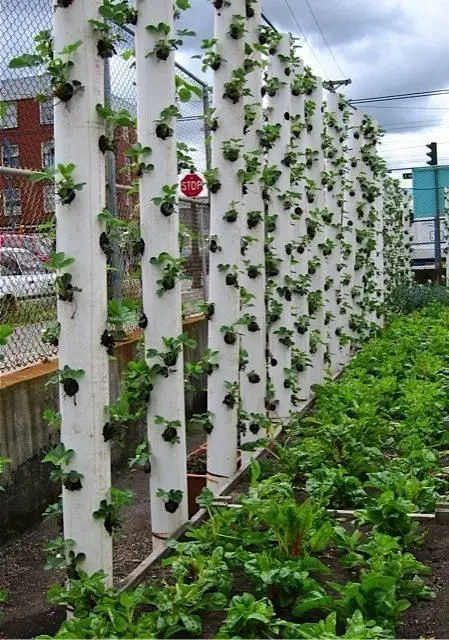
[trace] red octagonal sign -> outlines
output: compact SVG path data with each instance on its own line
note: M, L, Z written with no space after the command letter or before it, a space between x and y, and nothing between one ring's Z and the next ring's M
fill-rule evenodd
M199 196L203 189L203 179L198 175L194 173L188 173L181 181L181 190L184 196L189 198L193 198Z

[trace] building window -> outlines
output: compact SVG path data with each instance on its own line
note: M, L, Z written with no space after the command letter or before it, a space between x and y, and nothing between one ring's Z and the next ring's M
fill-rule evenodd
M44 167L53 166L55 162L54 140L52 139L41 143L41 148L42 166Z
M52 99L47 101L40 103L40 122L42 125L53 124L54 120L53 101Z
M44 185L44 192L43 190L44 198L44 209L45 213L54 213L55 209L55 186L52 184Z
M18 168L20 167L19 158L19 149L18 145L14 144L9 144L8 142L4 142L1 146L1 155L2 165L6 167Z
M21 216L21 199L20 188L14 188L10 187L3 190L3 207L4 215L8 217L17 216Z
M11 101L9 102L3 102L0 111L0 124L3 129L16 128L17 126L17 101Z

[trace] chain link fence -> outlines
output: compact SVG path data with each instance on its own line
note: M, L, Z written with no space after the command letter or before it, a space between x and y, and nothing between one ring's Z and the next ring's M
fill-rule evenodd
M53 291L53 276L47 272L43 264L52 251L55 200L53 184L44 182L30 183L28 172L54 165L53 112L52 100L39 104L35 99L36 94L49 94L49 81L44 69L36 67L31 70L8 69L10 58L33 50L35 33L52 28L52 5L46 0L35 0L31 3L7 3L1 12L5 27L0 34L0 45L3 55L0 64L0 98L3 105L0 118L0 322L10 324L15 332L0 350L0 371L6 372L54 357L58 348L42 341L41 332L56 319L56 300ZM195 310L195 304L204 297L207 275L207 258L204 247L209 227L208 199L186 200L180 198L180 239L182 255L185 260L185 278L182 283L184 312L186 316ZM209 157L203 117L208 105L209 90L206 84L178 65L177 75L197 90L189 102L178 102L180 114L177 123L178 141L184 144L190 155L193 168L201 174L207 167ZM116 55L105 63L105 98L113 108L124 108L136 116L136 80L133 62L134 36L131 30L117 27L119 38ZM114 132L117 148L114 167L107 170L116 188L108 190L110 210L120 218L139 220L138 197L126 195L131 178L124 150L136 140L136 130L122 127ZM121 296L138 302L141 298L140 263L125 247L120 254L118 279Z

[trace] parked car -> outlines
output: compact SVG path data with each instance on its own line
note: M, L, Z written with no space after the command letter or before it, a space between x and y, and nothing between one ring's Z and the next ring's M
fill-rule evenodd
M50 238L37 234L2 233L0 233L0 248L19 248L28 250L42 262L44 262L49 258L52 251L52 241Z
M26 249L18 248L0 248L0 317L13 309L17 300L50 295L54 294L54 274L48 272L39 259Z

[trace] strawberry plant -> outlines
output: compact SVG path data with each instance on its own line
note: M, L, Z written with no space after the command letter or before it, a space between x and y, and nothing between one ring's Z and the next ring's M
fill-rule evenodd
M150 264L154 265L160 268L162 272L162 278L155 280L159 286L157 293L160 297L165 293L175 288L176 283L183 273L183 267L185 260L182 258L176 258L165 251L156 256L150 257Z
M41 462L53 464L54 468L50 474L50 478L54 481L61 481L65 488L70 491L79 491L82 487L82 483L83 475L74 470L66 471L64 470L69 464L75 454L74 449L66 449L63 443L60 443L53 449L47 453Z
M96 519L102 520L105 528L109 535L112 535L116 531L122 527L122 521L120 515L120 510L125 506L129 505L134 494L129 490L120 490L114 487L111 487L109 500L105 499L101 500L99 507L92 515Z
M75 199L77 191L81 191L85 183L75 183L74 179L72 175L76 167L72 162L67 164L58 164L57 167L47 167L42 171L31 174L29 178L31 182L35 182L53 180L56 182L56 192L62 205L69 205Z
M180 490L171 489L168 491L164 491L163 489L159 488L157 492L157 496L163 500L166 511L170 513L175 513L183 499L183 492Z
M173 135L174 132L171 126L173 119L181 116L180 112L176 105L169 105L168 107L164 108L161 112L158 120L156 120L156 136L161 139L165 140Z
M35 45L35 52L31 54L23 54L12 59L9 63L9 68L15 69L30 68L44 65L50 77L50 83L53 96L57 98L63 103L67 103L78 93L84 89L80 81L70 78L74 64L71 59L82 44L81 40L68 44L55 56L53 50L53 41L50 30L45 30L40 32L34 37ZM36 99L42 103L47 100L48 96L39 93Z

